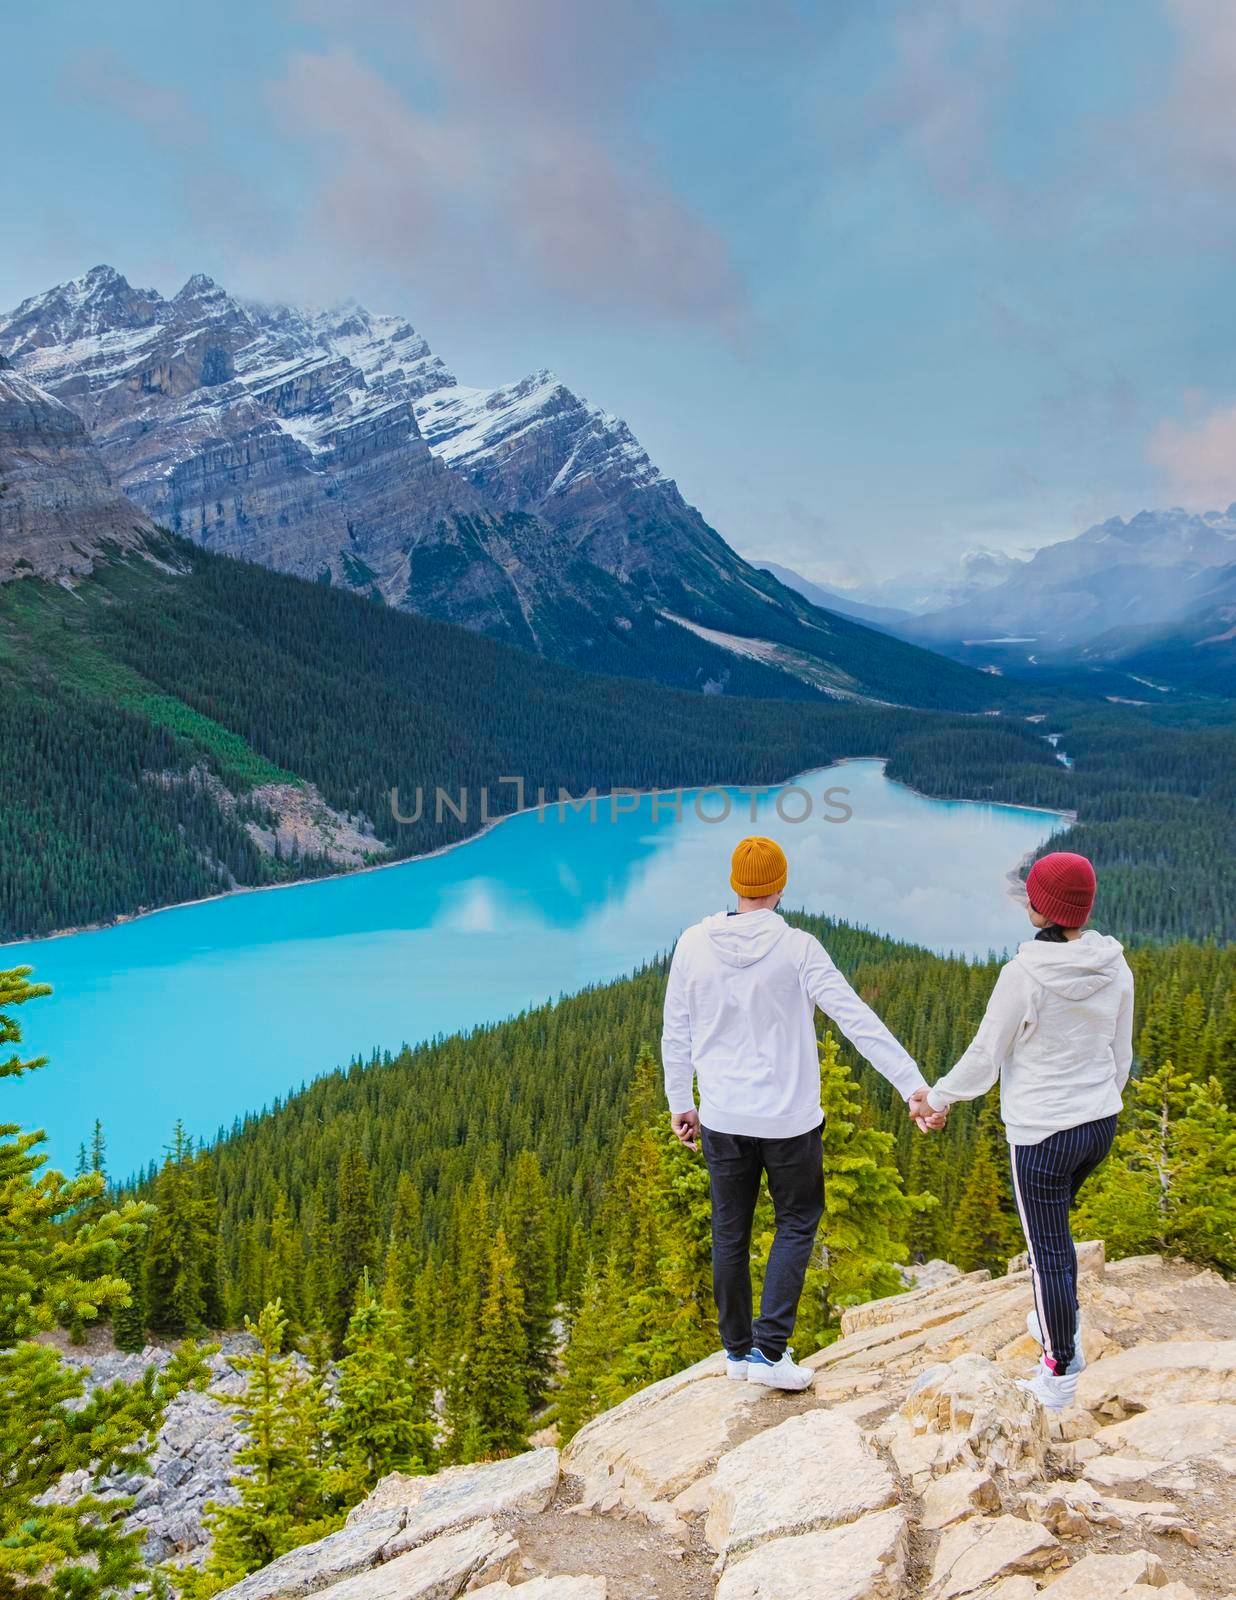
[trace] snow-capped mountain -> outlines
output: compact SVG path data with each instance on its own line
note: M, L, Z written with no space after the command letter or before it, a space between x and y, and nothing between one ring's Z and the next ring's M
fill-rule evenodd
M1218 569L1236 562L1236 504L1225 512L1193 513L1179 509L1142 512L1127 521L1117 516L1072 538L1041 548L1000 584L956 605L922 615L902 631L922 639L947 640L1024 637L1042 650L1074 645L1116 628L1165 624L1190 612Z
M82 418L117 485L156 522L211 549L361 591L377 600L453 621L604 672L628 672L701 687L785 693L862 695L936 703L978 703L994 692L954 667L815 607L739 557L661 473L623 420L591 405L546 371L493 390L463 387L408 321L351 304L325 312L242 301L198 273L169 300L102 266L27 300L0 322L0 355Z

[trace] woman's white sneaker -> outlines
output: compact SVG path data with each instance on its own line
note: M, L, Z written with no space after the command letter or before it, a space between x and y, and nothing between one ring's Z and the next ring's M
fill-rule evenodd
M1074 1355L1067 1369L1067 1374L1075 1376L1085 1369L1086 1363L1081 1343L1081 1333L1082 1319L1080 1309L1076 1315L1075 1330L1075 1350ZM1033 1309L1027 1314L1026 1324L1029 1334L1041 1347L1045 1344L1037 1309Z
M1056 1375L1043 1359L1034 1378L1019 1381L1018 1386L1029 1392L1047 1408L1056 1411L1066 1409L1074 1403L1077 1385L1077 1374L1071 1370L1063 1375Z
M792 1351L788 1349L779 1360L773 1361L756 1347L748 1358L747 1382L792 1392L802 1391L811 1386L815 1375L812 1369L795 1363L792 1358Z

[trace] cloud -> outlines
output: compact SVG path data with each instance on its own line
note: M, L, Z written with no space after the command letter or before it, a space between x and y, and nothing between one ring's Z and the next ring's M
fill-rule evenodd
M891 138L911 157L936 189L953 198L965 198L987 211L1006 217L1018 201L996 167L993 125L1009 94L1021 29L1051 8L1047 0L937 0L929 6L918 0L902 0L890 22L892 61L887 75L869 97L862 125L864 147L877 149Z
M187 96L176 88L151 82L139 73L115 50L106 46L76 50L68 60L64 74L64 88L89 103L140 124L161 138L182 147L198 145L206 139L206 123L194 110Z
M516 8L504 0L431 0L395 20L380 0L368 0L359 21L382 24L386 43L433 75L433 113L422 112L356 53L339 45L295 55L271 92L284 131L315 144L326 167L315 205L319 239L359 243L390 265L431 273L437 285L473 293L481 281L501 286L507 295L557 299L594 310L633 312L711 326L736 335L748 314L747 292L722 236L670 185L641 129L639 103L662 59L667 24L651 0L603 12L568 0L530 0ZM328 26L331 11L317 0L302 0L301 12Z
M542 87L558 77L541 61L524 60L498 94L501 30L480 49L465 55L453 21L441 22L430 54L443 62L448 103L425 115L350 50L300 51L270 93L284 127L317 146L323 171L314 205L314 225L321 247L346 254L361 250L395 270L416 269L442 287L474 294L481 282L503 286L504 299L520 288L601 310L625 310L735 330L744 314L744 291L721 237L668 186L634 138L628 163L616 160L603 130L575 111L577 86L557 102ZM537 0L541 23L559 9L554 0ZM473 0L464 10L485 10L485 0Z
M1191 424L1181 424L1172 420L1163 420L1151 435L1146 448L1147 459L1165 475L1180 503L1196 511L1226 507L1236 499L1236 405L1214 409Z

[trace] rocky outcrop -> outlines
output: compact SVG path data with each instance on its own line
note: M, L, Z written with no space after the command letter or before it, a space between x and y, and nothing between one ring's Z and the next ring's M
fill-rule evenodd
M1155 1257L1103 1267L1101 1252L1091 1251L1081 1285L1088 1367L1088 1403L1049 1417L1016 1384L1032 1362L1023 1322L1030 1303L1027 1277L941 1276L938 1286L852 1310L843 1337L811 1359L816 1383L805 1395L781 1395L728 1381L716 1357L649 1387L582 1429L561 1455L550 1446L507 1461L384 1480L337 1534L288 1555L230 1590L226 1600L411 1600L473 1594L529 1600L968 1600L1225 1600L1236 1555L1236 1403L1226 1389L1236 1288ZM1152 1370L1169 1375L1158 1388L1145 1378Z
M57 578L88 573L104 553L140 548L152 527L146 515L114 486L102 458L77 413L5 364L0 373L0 582L24 576Z

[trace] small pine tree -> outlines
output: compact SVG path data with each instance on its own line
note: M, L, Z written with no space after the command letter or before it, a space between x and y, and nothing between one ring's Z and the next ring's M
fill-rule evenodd
M155 1214L147 1245L146 1301L151 1328L165 1334L195 1333L220 1320L217 1268L217 1235L216 1202L206 1166L195 1157L192 1143L179 1120L154 1187Z
M523 1304L512 1255L502 1229L497 1230L488 1261L488 1283L482 1304L477 1337L462 1363L456 1381L461 1390L456 1399L453 1452L458 1460L493 1460L527 1449L528 1410L528 1369L523 1327Z
M132 1353L142 1350L146 1344L145 1257L145 1230L135 1231L125 1245L118 1261L118 1273L128 1286L128 1300L116 1305L112 1313L112 1332L114 1342L119 1350Z
M628 1303L629 1286L622 1281L615 1258L610 1257L599 1266L590 1259L583 1278L580 1305L565 1353L565 1371L558 1395L556 1412L559 1436L564 1443L589 1419L623 1399L625 1388L620 1370L623 1355L632 1336L632 1319Z
M350 1147L344 1151L338 1168L335 1219L332 1231L332 1271L330 1325L339 1349L356 1302L362 1279L373 1274L379 1263L379 1244L371 1174L368 1164L359 1149Z
M354 1474L364 1493L389 1471L417 1472L427 1470L433 1453L432 1428L421 1404L397 1313L379 1304L367 1278L363 1279L345 1340L345 1353L339 1367L336 1413L332 1424L341 1460Z
M513 1257L523 1301L523 1323L529 1406L535 1408L544 1398L552 1367L554 1298L553 1267L548 1223L550 1199L538 1159L533 1151L522 1151L516 1158L503 1209L504 1229Z
M999 1130L995 1101L985 1106L977 1125L973 1155L959 1201L949 1242L949 1259L966 1272L985 1268L995 1274L1005 1271L1008 1260L1018 1247L1018 1229L1008 1209L1008 1184L1004 1174L1006 1159L1005 1142Z
M42 1135L0 1122L0 1472L0 1594L28 1600L101 1600L105 1596L148 1592L139 1532L126 1532L121 1517L129 1501L99 1496L104 1476L142 1470L149 1438L159 1428L166 1405L185 1385L205 1383L207 1372L197 1351L180 1350L162 1372L132 1386L118 1383L98 1388L86 1399L81 1371L64 1364L55 1349L32 1338L61 1320L89 1319L111 1311L125 1299L129 1288L116 1269L121 1254L149 1220L150 1207L134 1202L79 1220L104 1192L103 1176L91 1170L70 1181L54 1171L43 1172ZM0 1049L22 1042L15 1009L51 990L28 982L29 966L0 971ZM86 1484L69 1504L49 1503L46 1496L66 1475L83 1472ZM15 1078L46 1064L14 1053L0 1058L0 1079Z
M844 1307L899 1291L903 1282L893 1266L907 1259L907 1235L915 1215L929 1210L935 1203L931 1196L905 1193L894 1156L896 1137L866 1125L860 1092L831 1032L825 1034L820 1047L821 1103L825 1112L822 1139L826 1206L819 1233L818 1260L809 1271L799 1318L798 1337L804 1348L816 1348L833 1334Z

